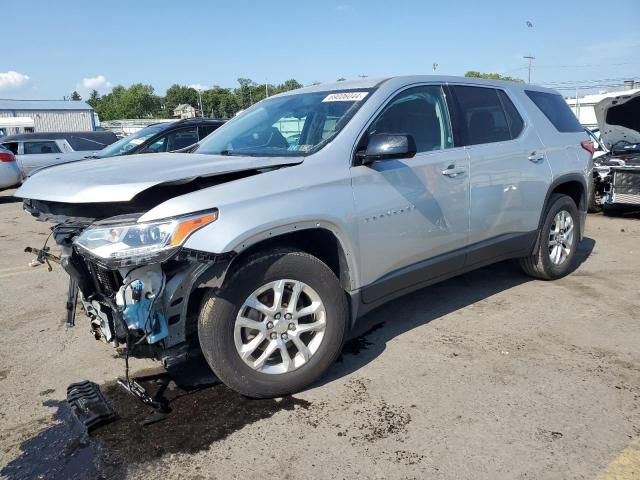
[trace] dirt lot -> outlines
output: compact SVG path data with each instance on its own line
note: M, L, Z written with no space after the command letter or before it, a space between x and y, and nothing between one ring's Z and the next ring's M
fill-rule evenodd
M577 270L569 277L553 283L531 281L509 263L496 265L418 292L375 311L364 319L359 336L348 342L340 361L318 386L290 398L260 401L245 400L219 384L196 388L170 384L166 395L173 410L165 421L142 427L149 411L114 388L113 379L123 374L124 365L110 346L94 341L81 317L73 330L64 325L67 278L60 269L28 268L30 257L22 252L25 245L41 246L49 227L32 219L5 195L0 201L0 464L0 475L9 478L326 478L549 479L640 478L640 287L640 214L617 218L590 216ZM121 417L98 431L89 439L70 420L65 401L67 384L85 379L100 383ZM133 371L151 388L164 378L153 363L133 360Z

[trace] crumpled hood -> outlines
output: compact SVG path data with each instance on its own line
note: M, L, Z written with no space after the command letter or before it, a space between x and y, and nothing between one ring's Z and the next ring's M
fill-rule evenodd
M640 90L638 92L605 98L595 105L594 109L602 140L607 149L611 150L612 146L619 142L624 141L634 144L640 143Z
M303 157L250 157L176 153L162 153L121 156L98 159L91 159L42 169L27 180L14 195L19 198L68 203L84 203L127 202L143 191L157 185L170 183L175 184L185 183L199 177L207 177L248 170L298 164L303 161Z

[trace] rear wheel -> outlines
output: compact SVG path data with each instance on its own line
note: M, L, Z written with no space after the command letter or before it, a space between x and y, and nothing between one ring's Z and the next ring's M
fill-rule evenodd
M340 352L346 331L348 314L346 296L333 272L320 260L306 253L292 250L275 250L249 258L236 270L217 293L211 292L204 298L199 318L198 330L201 347L210 366L222 382L243 395L259 398L280 396L301 390L317 380L333 363Z
M534 254L520 259L521 266L526 273L536 278L548 280L560 278L566 275L571 271L576 250L578 244L580 227L577 208L572 198L566 195L554 194L550 199L543 224L539 234L538 247Z

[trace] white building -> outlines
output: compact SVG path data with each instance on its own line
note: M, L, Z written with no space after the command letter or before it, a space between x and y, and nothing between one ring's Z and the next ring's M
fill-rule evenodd
M192 106L188 104L179 104L174 108L173 112L173 116L181 119L185 119L192 118L196 117L196 109Z
M20 100L0 99L0 136L3 134L7 135L34 132L91 131L95 130L95 122L93 108L83 101L30 100Z
M625 89L621 90L588 95L575 97L570 97L564 98L582 125L588 128L598 128L594 107L598 103L602 100L609 97L614 97L622 95L630 95L639 92L640 88L634 88L634 82L625 82Z

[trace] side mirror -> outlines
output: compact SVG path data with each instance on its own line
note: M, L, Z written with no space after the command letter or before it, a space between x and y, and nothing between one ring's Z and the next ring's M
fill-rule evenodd
M410 158L416 154L417 150L414 138L410 135L406 134L390 134L380 133L369 136L369 141L365 152L361 156L362 165L367 165L376 161L393 159Z

